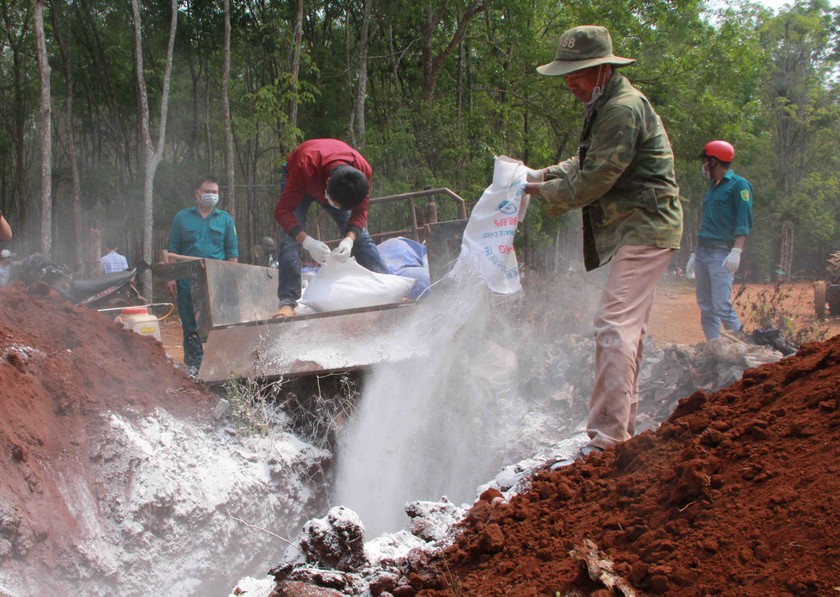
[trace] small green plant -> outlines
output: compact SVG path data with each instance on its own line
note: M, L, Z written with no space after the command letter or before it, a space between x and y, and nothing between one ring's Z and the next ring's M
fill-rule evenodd
M253 433L264 435L274 426L283 424L284 420L282 415L274 405L273 401L283 384L282 380L262 384L250 379L241 379L231 378L222 385L228 402L232 419L236 422L240 429Z
M341 373L291 380L280 380L269 382L230 378L223 387L231 418L241 430L251 433L266 434L270 429L278 427L291 432L316 447L331 450L335 449L338 436L343 427L352 417L359 399L358 379L351 374Z
M752 295L748 294L746 285L739 287L733 300L733 304L742 316L743 329L775 328L781 331L789 343L798 346L805 342L823 340L828 336L829 328L826 322L811 318L804 317L793 312L790 305L795 304L808 304L808 298L801 295L805 291L800 291L800 296L793 296L793 288L778 281L772 287L763 289Z

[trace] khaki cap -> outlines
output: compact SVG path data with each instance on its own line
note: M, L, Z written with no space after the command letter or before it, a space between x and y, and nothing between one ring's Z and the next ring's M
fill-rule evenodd
M618 66L628 65L634 63L635 59L616 56L612 54L612 43L610 35L607 29L600 26L587 25L573 28L568 30L561 35L554 60L550 63L537 67L537 72L544 75L555 76L563 75L601 64L610 64Z

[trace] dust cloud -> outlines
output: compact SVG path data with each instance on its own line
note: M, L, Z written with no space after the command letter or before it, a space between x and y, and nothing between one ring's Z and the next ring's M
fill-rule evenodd
M540 354L526 355L522 351L534 350L523 343L517 303L522 297L501 297L491 294L476 272L469 272L420 307L398 341L404 345L422 347L425 358L375 367L364 391L355 417L346 432L338 452L338 464L333 503L345 505L359 514L370 537L402 528L407 523L403 505L412 500L437 500L444 496L455 503L474 501L478 486L490 480L506 465L534 455L534 446L550 450L569 436L553 436L539 407L542 401L520 393L518 364L521 360L540 359ZM582 300L583 296L569 296L569 302ZM545 347L535 343L537 353Z

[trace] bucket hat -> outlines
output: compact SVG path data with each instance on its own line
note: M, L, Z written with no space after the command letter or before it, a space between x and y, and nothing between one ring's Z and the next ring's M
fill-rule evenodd
M600 26L586 25L572 28L562 34L559 41L554 61L536 68L537 72L544 75L559 76L601 64L610 64L618 66L633 64L636 59L614 56L611 37L607 29Z

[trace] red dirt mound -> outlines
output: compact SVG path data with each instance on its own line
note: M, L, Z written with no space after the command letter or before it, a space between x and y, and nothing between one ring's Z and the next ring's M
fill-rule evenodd
M638 591L649 594L762 596L786 594L829 595L840 591L840 335L827 342L804 345L796 356L746 371L742 381L711 395L699 391L681 402L669 420L655 432L647 432L613 449L565 468L537 476L530 491L505 502L490 490L472 508L456 543L425 566L419 566L409 578L420 595L501 595L610 594L602 583L591 581L581 560L570 556L571 550L586 551L589 540L613 563L614 572Z
M207 410L213 397L173 366L159 342L124 329L104 314L72 305L56 295L32 296L21 286L0 289L0 421L0 565L9 557L49 566L66 556L81 523L78 513L69 511L58 481L83 477L91 487L96 485L89 472L90 463L74 455L88 453L88 446L102 430L101 414L110 411L141 417L159 405L174 413L195 413Z

